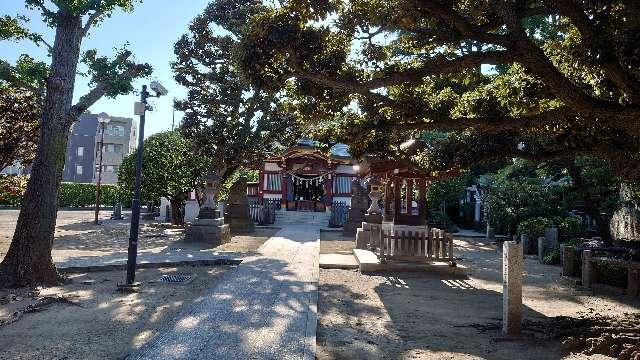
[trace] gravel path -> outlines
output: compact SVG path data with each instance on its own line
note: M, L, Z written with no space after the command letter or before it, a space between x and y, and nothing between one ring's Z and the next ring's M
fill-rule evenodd
M312 225L288 225L258 249L259 255L245 259L241 265L225 274L218 284L207 293L201 303L187 310L177 317L174 323L129 359L313 359L315 354L317 289L320 228Z

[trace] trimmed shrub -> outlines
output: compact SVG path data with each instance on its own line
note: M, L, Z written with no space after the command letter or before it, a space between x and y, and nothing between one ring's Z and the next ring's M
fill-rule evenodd
M557 225L559 233L559 241L562 243L568 243L578 238L582 235L582 225L581 221L578 217L572 216L567 217L559 218L556 225Z
M517 230L518 235L525 234L529 236L529 239L533 239L534 241L539 237L545 236L545 230L546 228L554 226L554 223L550 219L543 217L536 217L534 218L530 218L519 223Z
M95 206L96 184L74 183L62 183L59 190L59 207L63 208L74 207L88 207ZM17 207L21 206L28 179L27 177L21 176L0 176L0 205ZM101 187L101 204L106 207L112 206L118 202L122 202L125 207L130 207L132 194L127 194L122 187L117 185L103 184Z

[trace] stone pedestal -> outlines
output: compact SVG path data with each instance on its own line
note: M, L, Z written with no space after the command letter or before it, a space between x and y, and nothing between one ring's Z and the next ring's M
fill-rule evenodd
M217 219L196 219L192 224L187 227L186 231L185 242L192 242L205 243L212 246L217 246L229 242L231 238L229 225L225 225L222 217Z
M364 209L360 208L355 208L352 206L348 211L348 218L347 222L343 226L343 236L354 236L359 226L365 219L365 214Z
M532 245L530 241L529 236L525 234L522 234L520 237L520 241L522 242L523 246L523 253L526 254L531 254L532 252Z
M487 225L486 234L486 240L490 241L494 241L495 239L495 228L488 226Z
M383 220L383 215L381 214L366 214L365 217L365 221L368 223L377 224L381 224Z
M523 252L522 243L510 241L505 241L503 245L503 325L502 332L506 335L516 335L521 332L522 320L522 282L523 260Z
M358 228L363 221L365 221L365 213L368 203L368 199L366 194L366 190L360 183L359 179L355 178L351 184L352 193L351 200L351 204L348 213L348 220L343 226L343 236L354 236Z
M548 249L557 249L558 247L558 239L559 235L558 228L553 227L551 228L547 228L545 229L545 233L546 243L548 247Z
M575 251L573 246L561 245L560 248L561 257L562 265L562 276L575 276L575 269L574 265L575 259Z
M225 224L228 224L230 228L233 233L246 233L254 231L255 226L249 215L249 209L248 204L229 204L225 207L224 220Z
M362 222L364 223L361 223L361 227L357 229L356 234L356 241L355 248L360 249L364 249L364 250L368 249L368 244L370 243L371 239L371 232L369 224L366 223L366 222Z

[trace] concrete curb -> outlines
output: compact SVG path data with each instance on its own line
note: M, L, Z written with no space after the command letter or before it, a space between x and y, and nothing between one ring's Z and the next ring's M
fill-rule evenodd
M136 264L136 268L141 269L166 267L189 266L212 266L239 265L242 261L242 259L225 258L219 258L217 259L185 260L177 261L151 262L144 262ZM88 266L57 266L58 271L65 273L92 272L125 270L126 266L126 263L121 264L112 264Z

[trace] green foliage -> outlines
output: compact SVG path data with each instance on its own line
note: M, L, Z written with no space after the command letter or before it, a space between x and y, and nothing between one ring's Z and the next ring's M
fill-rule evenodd
M574 216L569 216L556 219L556 224L554 224L558 227L559 235L559 241L563 243L568 243L573 241L578 237L582 236L583 231L581 222L579 218Z
M554 226L553 220L543 217L532 217L534 218L529 218L522 221L518 224L517 233L519 235L528 235L529 239L536 241L538 237L543 237L545 234L545 229Z
M58 205L62 208L91 207L95 206L96 194L96 184L72 183L62 183L59 190ZM3 176L0 176L0 205L16 207L21 206L28 180L26 176ZM109 207L121 201L125 207L130 206L130 200L125 195L122 188L117 185L101 184L101 205Z
M546 253L543 259L543 263L549 265L556 265L561 263L560 250L556 249L552 249Z
M219 191L218 200L223 201L227 200L231 186L240 178L243 177L249 182L257 182L259 175L259 171L251 169L244 168L240 168L233 173L222 185Z
M90 207L95 206L96 200L96 184L70 183L62 183L59 190L59 207L65 208L68 207ZM101 184L101 205L107 207L111 206L122 201L124 206L130 206L130 202L124 195L123 188L117 185Z
M0 205L11 206L21 206L22 200L27 184L28 178L24 176L12 176L0 175Z
M638 124L640 96L640 14L634 2L573 2L569 0L546 2L428 1L341 1L310 0L278 2L251 17L240 39L235 61L244 77L253 85L270 92L284 92L296 102L292 107L298 116L313 125L314 139L348 143L354 155L372 154L384 157L411 159L418 167L427 171L468 169L479 163L520 157L539 162L588 154L608 159L616 173L629 179L639 176L640 162L640 128ZM411 153L399 149L398 144L410 137L435 129L449 132L449 136L438 139ZM497 71L486 70L486 64L494 64ZM240 2L229 0L224 4Z
M540 177L536 166L526 161L518 160L501 169L497 173L480 176L479 182L483 196L483 202L488 210L488 223L510 234L514 234L519 223L527 218L538 217L549 217L561 215L563 208L562 196L570 181L560 175L556 178Z
M4 85L0 80L0 171L6 167L11 165L17 160L21 161L22 165L29 165L35 157L37 145L39 141L40 131L39 125L42 105L42 98L32 92L23 90L10 84Z
M234 61L233 57L239 45L238 40L244 31L249 18L266 9L261 3L232 0L224 0L210 3L201 15L197 16L190 25L189 30L175 45L176 60L172 65L176 82L188 88L187 98L176 101L176 109L186 112L179 131L194 144L193 150L211 160L208 172L215 176L220 184L224 184L239 169L257 165L264 159L274 155L295 142L301 135L291 103L283 92L270 92L247 83Z
M184 201L185 195L199 185L209 163L209 159L196 155L193 151L192 143L176 131L166 131L151 136L144 141L142 180L142 192L141 196L144 201L156 201L161 197ZM118 173L118 182L129 194L133 193L135 178L135 164L137 153L132 153L124 158Z

